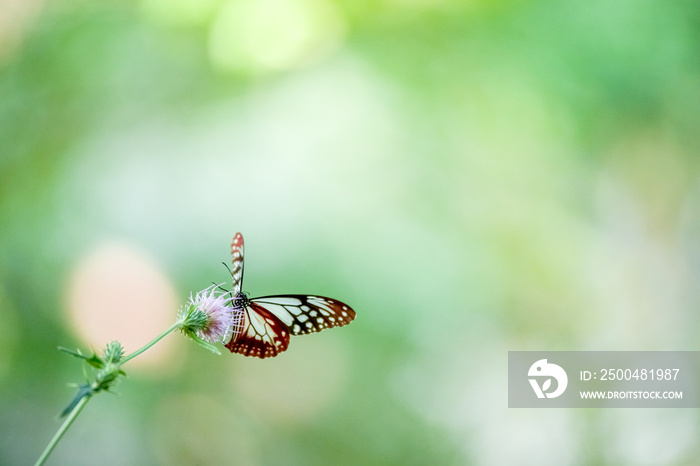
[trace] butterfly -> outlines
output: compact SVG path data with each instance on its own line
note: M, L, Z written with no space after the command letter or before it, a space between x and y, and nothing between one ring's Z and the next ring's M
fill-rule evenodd
M327 328L344 326L350 323L356 316L355 311L348 305L335 299L313 295L299 295L295 294L266 296L251 299L241 291L243 274L244 250L243 235L237 232L231 243L233 288L231 292L231 300L234 314L241 313L242 317L232 330L231 339L225 346L233 353L262 358L274 357L288 348L290 335L301 335L318 332Z

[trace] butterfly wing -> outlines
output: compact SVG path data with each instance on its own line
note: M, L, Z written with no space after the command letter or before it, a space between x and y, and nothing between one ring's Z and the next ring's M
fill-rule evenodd
M242 285L244 258L244 241L241 233L236 233L232 241L231 247L232 261L232 267L231 271L232 275L233 287L232 293L234 297L241 292Z
M239 332L234 332L230 341L225 345L231 352L262 358L273 357L287 349L290 336L289 329L284 323L265 307L249 301L243 307L243 326Z
M286 350L289 344L290 335L300 335L318 332L324 329L346 325L355 318L355 311L346 304L331 298L303 295L281 295L261 297L249 300L244 305L244 321L242 331L234 335L226 346L231 352L263 358L272 357Z
M292 335L300 335L318 332L327 328L345 326L355 319L355 311L345 303L331 298L306 295L281 295L279 296L266 296L252 299L251 302L266 309L277 317L289 328Z

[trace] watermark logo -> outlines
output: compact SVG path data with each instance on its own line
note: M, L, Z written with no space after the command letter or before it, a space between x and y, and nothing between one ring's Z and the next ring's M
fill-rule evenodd
M549 409L572 408L700 408L700 351L508 351L508 408L534 408Z
M528 372L528 376L533 378L529 378L529 382L538 398L555 398L561 395L566 389L568 382L568 378L566 373L563 368L555 364L548 363L546 359L541 359L532 364ZM552 387L552 378L557 382L555 390L549 391ZM542 379L542 384L538 383L538 379Z

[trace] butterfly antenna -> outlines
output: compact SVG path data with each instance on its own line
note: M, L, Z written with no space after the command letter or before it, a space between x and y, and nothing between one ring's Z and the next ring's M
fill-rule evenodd
M214 282L212 282L212 286L213 285L220 290L226 293L230 293L230 291L222 287L221 285Z
M233 274L230 268L227 264L226 262L222 262L223 266L224 265L231 275L233 275Z

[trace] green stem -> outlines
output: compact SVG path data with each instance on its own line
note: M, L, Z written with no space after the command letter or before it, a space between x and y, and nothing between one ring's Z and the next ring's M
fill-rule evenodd
M35 464L35 466L42 466L65 433L84 407L88 400L93 395L91 394L82 398L70 413L54 436L51 440L42 454ZM178 321L143 347L128 355L118 362L120 366L137 356L143 353L173 331L180 329L182 326L182 322Z
M143 353L162 339L169 334L178 329L181 328L182 323L178 321L174 323L174 324L143 347L128 355L119 361L120 365L124 364L135 357Z
M51 440L42 454L35 464L35 466L39 466L43 465L53 450L86 404L91 396L84 396L70 413L54 436Z

